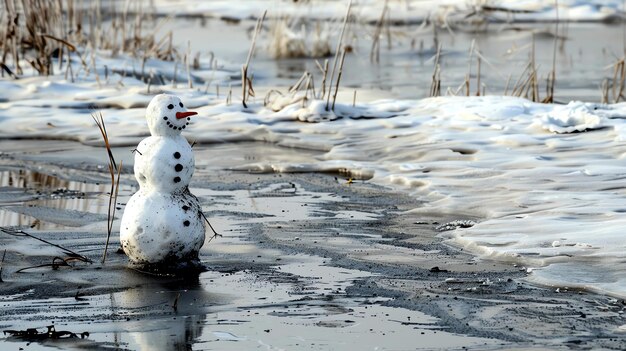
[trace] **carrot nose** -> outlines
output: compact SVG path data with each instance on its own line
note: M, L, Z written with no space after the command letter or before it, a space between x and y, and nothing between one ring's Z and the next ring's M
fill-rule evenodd
M190 116L197 115L197 112L192 111L189 111L185 112L177 112L176 114L176 118L178 119L182 119Z

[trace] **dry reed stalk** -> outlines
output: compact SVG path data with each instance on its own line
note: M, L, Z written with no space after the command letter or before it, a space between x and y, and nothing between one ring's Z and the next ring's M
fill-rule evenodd
M459 96L458 95L465 87L465 83L466 83L465 81L459 85L455 91L452 91L448 86L447 92L446 90L447 95Z
M324 66L323 68L317 60L315 61L318 67L322 73L323 75L321 86L322 86L320 95L319 99L323 100L325 96L326 92L326 83L328 72L329 64L329 60L325 58Z
M481 57L479 56L477 56L477 87L476 96L480 96L481 94Z
M251 92L248 88L252 89L252 83L248 76L248 71L251 60L254 53L256 42L258 35L262 28L262 25L265 19L268 10L265 10L261 18L257 20L251 45L245 64L242 67L242 103L245 109L248 107L246 103L247 97ZM252 92L253 95L253 89Z
M277 94L281 96L283 96L282 92L279 92L281 91L274 89L272 89L268 91L264 99L264 107L267 107L269 104L271 100L271 98L273 94Z
M71 82L74 83L74 75L70 57L69 56L69 51L68 53L68 64L66 65L65 80L69 79L68 78L68 76L70 76Z
M532 71L531 81L532 93L532 100L533 102L537 102L539 101L539 97L537 73L538 72L536 64L536 49L535 36L533 32L532 49L531 53Z
M472 72L471 74L472 68L472 64L473 56L475 49L475 39L472 39L468 55L468 73L467 73L465 78L466 86L466 96L470 96L471 92L470 84L471 78Z
M105 146L109 160L109 164L108 166L111 179L111 186L109 195L109 199L107 217L107 237L101 263L104 264L106 259L109 243L112 232L114 219L115 219L116 205L118 195L120 178L122 166L122 164L118 167L113 155L107 132L106 127L102 113L97 114L99 115L92 114L92 116L101 133Z
M3 63L0 63L0 68L2 68L2 75L4 78L4 74L5 72L10 76L16 80L20 79L19 78L19 76L18 76L10 70L10 68Z
M617 95L617 86L615 82L617 81L618 77L619 67L621 63L619 59L614 65L614 70L612 82L612 93L613 99L614 101Z
M309 72L307 71L305 71L296 83L290 87L288 91L289 93L293 93L299 90L303 82L308 78L309 74Z
M508 93L508 91L512 76L512 73L510 73L507 78L503 94L505 97Z
M172 87L175 88L177 87L177 75L178 65L178 61L175 62L174 70L174 74L172 80Z
M63 71L63 64L62 66L63 61L62 58L63 60L64 47L62 46L58 48L57 60L58 62L58 68L59 72Z
M327 111L329 111L330 97L335 73L338 61L338 58L344 35L350 14L351 9L352 5L352 0L350 0L347 8L342 27L340 34L339 40L338 40L333 61L333 68L331 73L330 80L328 87L328 94L325 109Z
M546 83L546 97L542 101L542 103L554 103L554 91L556 79L556 57L559 35L559 15L558 6L559 8L558 0L555 0L556 21L555 26L555 34L553 51L552 64L552 69L547 78Z
M308 95L310 91L311 93L311 98L315 100L316 94L314 80L314 76L310 73L309 72L309 77L307 81L306 90L306 94Z
M623 58L621 61L620 77L619 84L619 91L617 96L615 100L617 104L617 102L624 98L624 93L626 74L626 66Z
M626 99L624 95L624 91L626 83L626 66L625 59L623 58L617 61L613 66L613 77L610 83L612 95L612 99L613 103L617 103L622 99Z
M2 278L2 274L5 258L7 250L5 249L3 254L2 259L0 262L0 282L4 282Z
M333 112L335 108L336 99L338 92L340 81L342 75L344 62L346 53L346 52L345 48L342 52L340 64L337 79L336 85L333 97L332 108Z
M154 76L154 72L151 70L150 74L147 80L147 94L150 95L151 93L151 87L153 80Z
M387 48L389 50L393 49L392 48L392 37L391 26L390 11L387 11L387 15L386 28Z
M511 96L520 96L521 92L518 91L521 90L522 85L521 85L523 81L522 80L526 75L526 74L529 70L531 65L530 61L526 64L525 68L520 74L513 87L512 91Z
M187 43L187 52L184 57L184 61L186 66L188 83L188 87L191 89L193 88L193 84L192 79L190 66L189 59L191 55L191 45L189 40Z
M608 79L604 79L602 82L601 87L601 91L602 95L601 99L601 103L606 104L610 103L609 102L609 83Z
M302 108L305 108L307 105L309 98L310 89L311 83L311 79L312 79L309 73L307 72L306 71L305 90L304 95L302 99Z
M95 50L92 49L91 52L91 62L96 81L99 88L102 88L99 75L96 64Z
M433 97L440 96L441 92L440 66L441 48L441 44L437 45L437 50L435 58L434 68L431 81L431 85L429 95L429 97Z
M388 10L388 0L384 1L383 9L381 15L376 24L375 30L373 38L372 45L370 52L370 61L374 63L379 63L380 57L380 36L381 36L384 23L385 16Z

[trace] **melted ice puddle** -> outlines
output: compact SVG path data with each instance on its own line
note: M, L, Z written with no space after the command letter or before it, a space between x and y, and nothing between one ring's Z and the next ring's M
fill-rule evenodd
M356 211L351 209L339 210L329 215L328 211L322 210L320 205L327 203L341 203L347 200L338 195L332 193L314 192L305 189L297 183L275 183L263 188L247 190L232 190L222 191L203 188L195 188L191 191L203 200L204 210L212 210L216 212L229 211L243 213L250 215L249 222L281 222L293 220L298 221L305 221L319 216L342 218L350 218L356 220L377 219L381 214L368 212Z
M108 198L107 192L111 189L108 184L98 184L64 179L58 176L38 172L26 169L0 171L0 186L3 190L0 194L0 225L27 227L38 230L55 230L76 228L107 220ZM131 191L132 187L122 184L120 188L121 194Z

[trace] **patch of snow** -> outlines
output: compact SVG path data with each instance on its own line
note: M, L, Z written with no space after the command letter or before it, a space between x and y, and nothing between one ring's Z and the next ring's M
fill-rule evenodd
M562 106L557 106L551 111L539 116L536 121L542 128L551 132L563 134L564 133L582 132L595 129L601 128L605 125L604 120L601 116L595 113L592 104L588 104L578 101L571 101L568 105Z

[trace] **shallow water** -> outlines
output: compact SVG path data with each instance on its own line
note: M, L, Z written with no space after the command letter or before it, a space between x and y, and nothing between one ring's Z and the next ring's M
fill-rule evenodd
M103 194L110 190L108 185L66 180L52 175L24 169L0 170L0 186L5 187L2 195L0 214L0 222L2 226L23 226L38 229L58 229L83 225L94 220L102 220L102 216L89 215L85 218L85 213L106 214L109 199ZM45 221L35 219L44 216ZM34 214L34 218L28 214ZM44 215L47 211L48 215Z
M476 79L477 68L476 55L473 56L470 69L469 52L473 41L486 61L482 62L480 93L503 94L509 79L509 94L530 59L534 35L535 53L541 87L541 96L545 94L545 80L552 67L553 53L556 61L556 79L555 100L567 103L571 100L601 101L600 87L604 78L613 78L613 65L624 51L623 36L623 25L595 23L561 23L558 30L560 38L554 51L555 24L498 24L474 29L470 27L448 31L438 28L436 37L432 29L412 25L391 27L391 49L386 38L382 39L379 64L370 60L373 26L364 24L353 24L349 29L346 42L355 49L347 57L341 80L340 99L351 103L355 89L358 102L384 98L413 99L428 96L434 64L437 43L442 44L442 95L450 88L455 93L462 84L467 74L471 75L471 95L475 95L478 89ZM246 20L233 24L214 19L177 18L165 26L164 30L175 29L175 40L184 47L189 42L193 51L205 54L215 53L218 62L227 62L236 66L244 62L249 51L250 31L256 22ZM251 67L256 88L263 92L269 88L291 86L298 80L304 71L313 72L318 90L322 77L315 61L322 63L329 58L332 68L332 57L289 59L274 59L270 46L273 36L271 29L275 20L266 21L267 30L261 35ZM340 23L327 25L337 32ZM332 49L337 38L333 35L330 40ZM227 93L227 87L221 86L222 94Z

